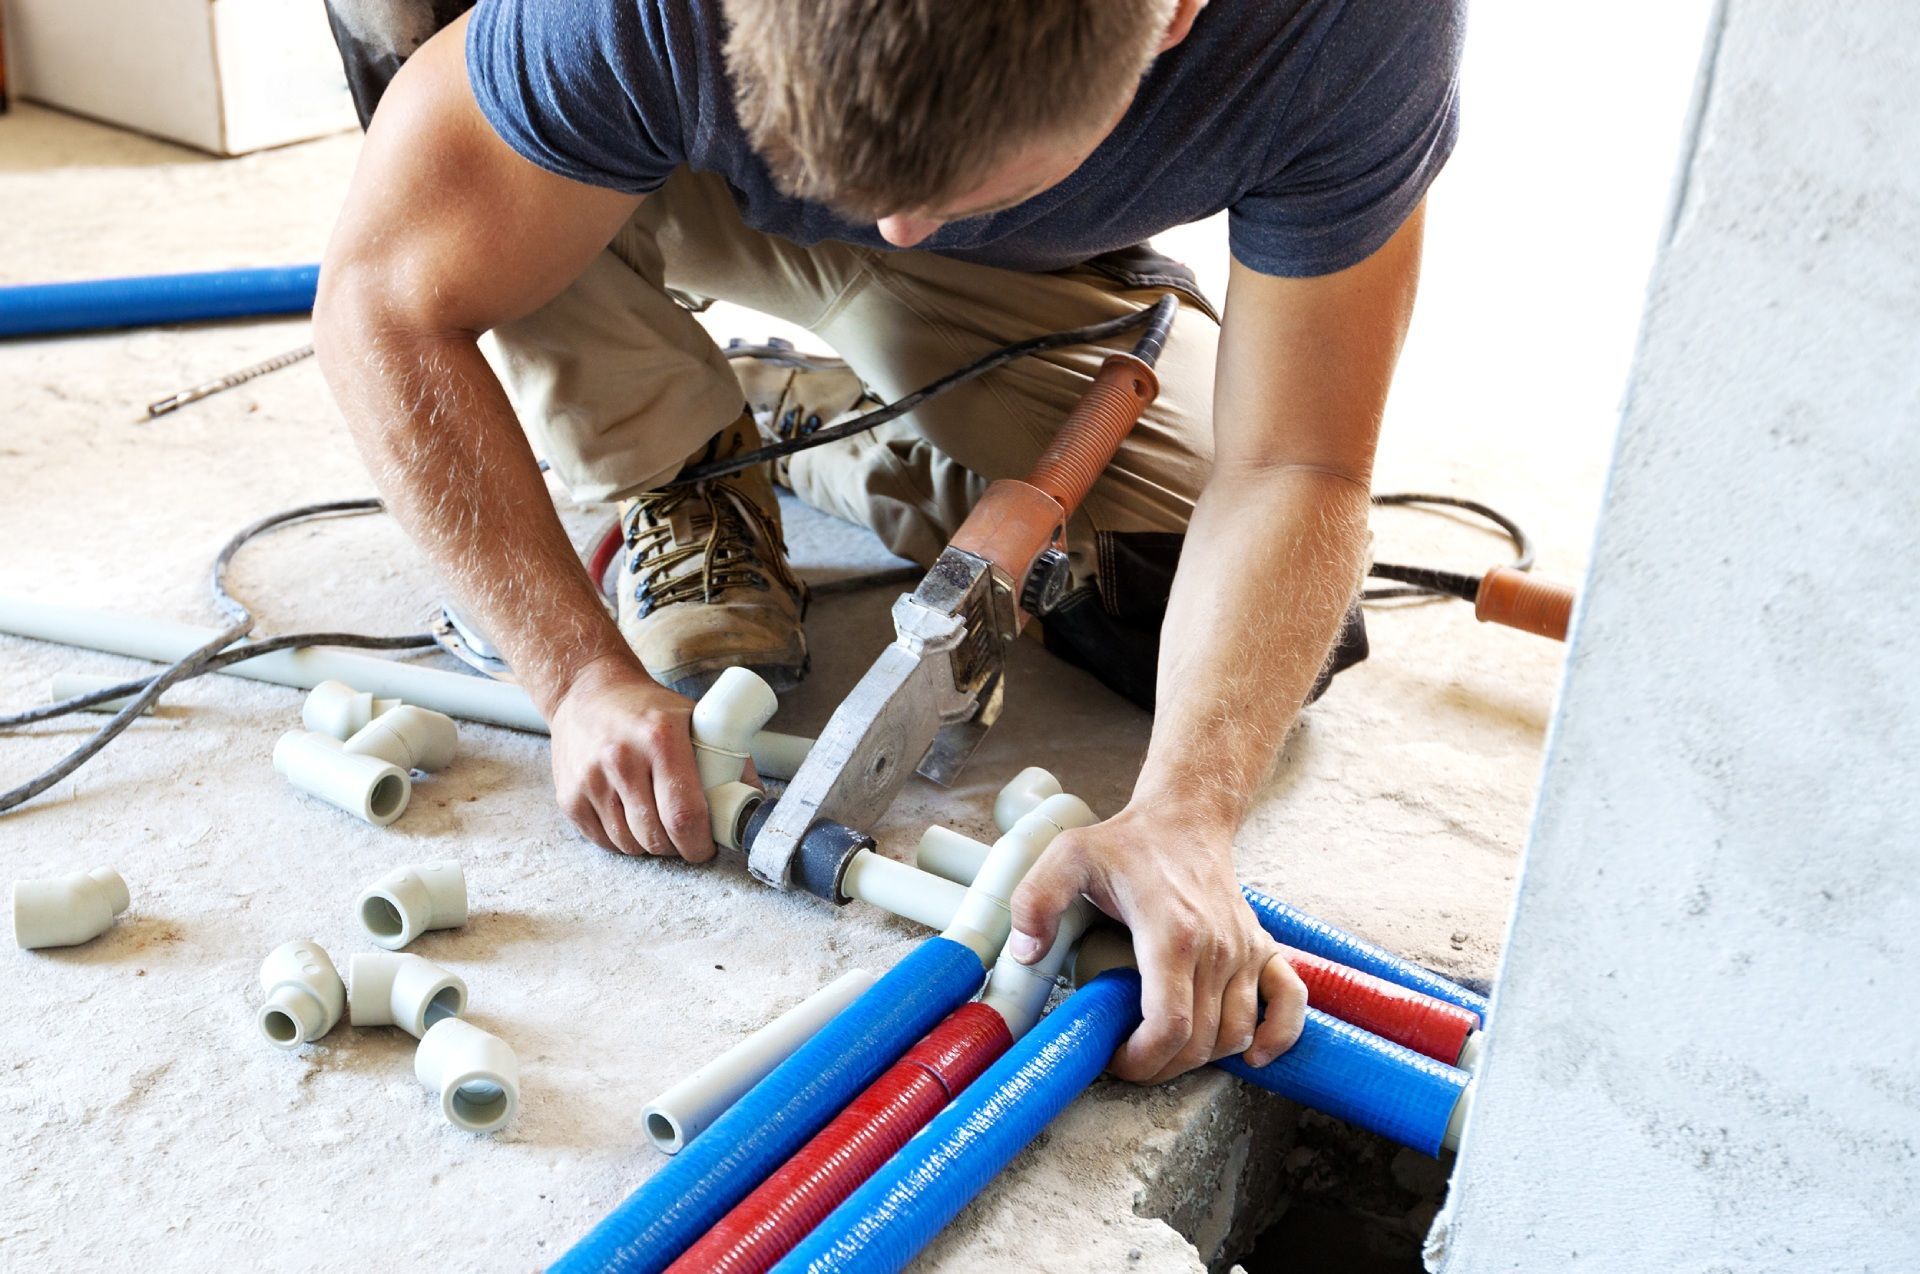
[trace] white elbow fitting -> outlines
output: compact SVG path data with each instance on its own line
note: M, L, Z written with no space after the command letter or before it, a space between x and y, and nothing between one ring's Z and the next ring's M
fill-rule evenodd
M124 683L130 678L72 673L61 673L52 676L50 690L50 702L57 703ZM131 702L137 695L128 695L90 705L85 711L114 714ZM154 705L150 704L143 711L143 715L151 713Z
M1023 964L1004 947L992 969L982 1001L1001 1015L1013 1039L1019 1039L1037 1023L1056 984L1056 980L1097 913L1086 900L1077 900L1060 915L1054 943L1042 957L1032 965Z
M21 880L13 883L11 900L14 940L21 950L79 945L98 936L111 926L115 916L125 912L131 903L124 879L111 867L101 867L48 880Z
M375 757L344 752L342 743L328 735L294 730L282 736L273 750L273 765L294 786L374 826L385 827L397 819L406 808L411 796L411 780L406 771Z
M350 738L374 719L400 704L398 699L376 698L369 693L357 691L342 681L326 680L315 686L303 704L302 721L306 729L342 741Z
M726 668L696 704L692 716L691 731L701 785L704 790L740 780L752 749L753 738L778 708L778 698L763 679L743 667Z
M469 994L462 978L417 955L390 952L356 953L350 959L348 1001L349 1022L356 1027L394 1025L419 1038L442 1018L462 1016Z
M432 864L401 867L385 875L361 892L355 907L362 924L375 943L390 950L400 950L426 930L458 927L468 920L468 900L463 870L460 862L448 860Z
M453 761L457 744L457 731L454 721L446 715L416 706L401 704L381 713L350 737L343 745L343 751L350 754L375 757L402 770L440 771Z
M416 1051L415 1072L421 1083L438 1094L442 1113L455 1126L474 1133L491 1133L505 1126L516 1112L518 1092L518 1072L516 1055L504 1041L458 1017L444 1017L426 1030Z
M256 1016L259 1027L268 1042L285 1050L322 1038L337 1023L345 1004L345 988L329 956L316 942L294 940L275 949L261 965L259 980L268 997Z
M994 818L996 825L1002 833L1008 832L1026 814L1039 807L1044 800L1063 793L1063 786L1051 772L1037 766L1024 769L998 791L994 804Z
M798 773L816 741L811 738L762 729L753 736L751 743L751 754L756 770L762 779L771 778L790 780Z
M992 846L937 823L929 826L918 842L914 864L921 869L964 886L974 879Z
M943 932L943 936L971 947L989 968L995 962L1011 930L1011 897L1032 865L1055 837L1067 829L1089 826L1099 820L1079 797L1062 794L1048 797L997 840L970 886L952 923Z
M765 796L764 792L743 782L733 781L706 790L712 836L717 846L739 851L747 821Z

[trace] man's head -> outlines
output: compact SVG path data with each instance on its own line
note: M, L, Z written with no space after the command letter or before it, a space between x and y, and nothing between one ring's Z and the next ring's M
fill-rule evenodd
M728 65L736 86L738 114L750 140L788 194L829 204L846 216L875 220L889 242L909 247L947 222L1011 207L1061 181L1094 150L1123 115L1151 58L1183 37L1204 0L726 0Z

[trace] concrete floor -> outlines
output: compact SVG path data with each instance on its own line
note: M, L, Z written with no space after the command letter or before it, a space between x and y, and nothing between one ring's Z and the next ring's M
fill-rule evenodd
M649 1095L849 966L883 969L915 940L905 922L764 891L738 871L616 859L578 839L552 806L543 739L469 726L458 765L420 786L403 821L376 832L290 791L269 768L273 739L298 722L294 692L213 678L189 686L74 779L0 824L0 872L25 878L114 863L130 882L134 906L106 937L73 951L12 954L0 1034L0 1265L101 1269L140 1251L152 1267L524 1269L550 1260L659 1165L636 1120ZM1579 113L1600 72L1553 75L1517 55L1469 73L1469 139L1434 195L1427 290L1391 411L1378 486L1469 494L1503 508L1535 532L1544 573L1579 579L1692 58L1685 29L1645 70L1663 86L1620 114ZM1494 974L1561 652L1550 642L1478 626L1462 604L1423 604L1373 612L1374 659L1342 678L1296 733L1237 845L1243 879L1455 976L1482 984ZM203 576L229 532L266 511L370 490L310 362L150 424L141 406L158 395L302 343L304 322L276 321L0 345L0 591L211 624ZM1239 1241L1227 1232L1271 1203L1294 1116L1210 1073L1151 1090L1104 1084L1077 1105L928 1252L928 1269L1196 1269ZM358 147L345 136L224 163L29 106L0 119L0 283L314 259ZM394 864L451 857L468 866L474 920L415 945L470 981L473 1019L514 1044L524 1070L521 1118L502 1136L475 1139L446 1127L411 1074L412 1040L396 1031L347 1029L294 1056L264 1047L252 1027L259 959L288 938L316 938L341 962L361 948L348 908L358 887ZM955 791L915 782L880 832L896 854L932 819L984 831L995 786L1024 764L1043 762L1105 812L1125 799L1150 722L1079 674L1022 649L1006 717ZM268 633L331 625L386 632L416 629L438 589L391 525L359 519L281 532L241 556L232 578ZM831 599L814 611L815 674L775 724L810 732L885 640L885 591ZM1452 519L1388 512L1376 524L1379 557L1479 568L1501 557L1500 542ZM55 670L121 671L136 664L0 638L0 704L36 703ZM856 531L813 515L796 520L796 556L818 578L875 558ZM0 743L9 780L34 772L77 743L87 725L55 723ZM1167 239L1215 279L1225 269L1218 224ZM1522 6L1489 6L1509 49L1542 34ZM1547 146L1528 104L1546 93L1568 106L1568 129ZM720 334L764 335L773 326L736 312L714 316Z

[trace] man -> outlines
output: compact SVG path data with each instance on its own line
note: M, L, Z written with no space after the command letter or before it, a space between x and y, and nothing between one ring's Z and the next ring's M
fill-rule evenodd
M1261 1066L1296 1038L1305 992L1238 898L1232 848L1239 822L1345 626L1348 660L1365 650L1351 606L1364 563L1369 476L1380 414L1416 287L1423 196L1454 138L1459 0L494 0L456 18L460 0L334 0L334 17L364 106L386 86L323 271L315 335L323 368L387 501L504 652L550 725L558 799L586 835L607 848L704 860L714 852L689 747L687 697L735 662L789 685L804 672L803 590L786 565L772 490L763 474L662 491L683 465L758 445L740 383L673 292L738 302L809 327L889 399L1006 342L1130 312L1170 289L1187 295L1160 368L1164 390L1070 528L1076 591L1046 623L1048 645L1157 709L1150 747L1130 804L1107 822L1057 838L1015 897L1015 955L1037 959L1078 893L1131 926L1142 969L1144 1022L1112 1063L1121 1077L1154 1082L1234 1052ZM873 525L894 549L929 561L986 479L1024 474L1104 353L1082 348L1016 363L913 414L911 431L793 458L784 479L815 503ZM629 547L618 623L608 620L555 515L521 425L576 497L620 501ZM1139 247L1150 234L1229 208L1234 264L1219 327L1181 269ZM490 329L498 341L498 376L475 344ZM807 419L775 407L770 424L805 430Z

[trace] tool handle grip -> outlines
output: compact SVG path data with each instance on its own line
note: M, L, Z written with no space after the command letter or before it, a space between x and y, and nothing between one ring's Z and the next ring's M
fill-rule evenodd
M1074 514L1146 408L1157 397L1158 381L1152 368L1133 355L1114 354L1105 361L1091 385L1046 448L1027 481L1056 501L1069 519Z
M1475 603L1476 618L1483 622L1494 622L1560 641L1566 640L1575 598L1574 591L1567 586L1507 567L1495 567L1484 576L1478 588Z

